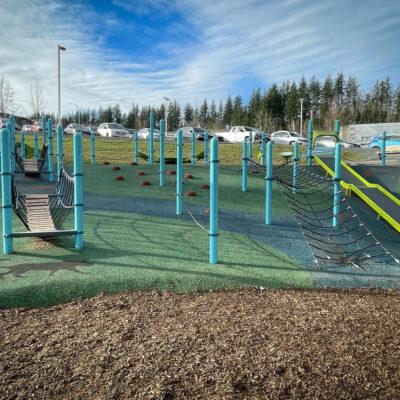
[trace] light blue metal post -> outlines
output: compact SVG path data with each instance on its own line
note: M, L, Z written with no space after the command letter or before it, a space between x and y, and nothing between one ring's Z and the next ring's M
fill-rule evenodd
M203 155L204 160L204 164L208 164L208 133L206 130L204 137L204 157Z
M94 130L90 128L91 140L91 163L94 164L96 163L96 139L95 132Z
M15 131L15 127L16 123L14 115L10 115L11 129L10 133L11 145L10 151L11 155L11 172L14 174L16 167L16 144Z
M249 133L248 145L249 147L248 152L248 156L250 160L252 159L253 149L253 134L251 130Z
M261 166L265 166L265 151L266 139L266 135L265 131L262 131L261 138Z
M43 114L41 121L42 129L42 144L43 146L46 142L46 118Z
M340 129L340 122L341 121L337 120L335 122L335 132L337 136L338 137L339 137Z
M21 133L20 139L21 145L21 156L22 160L24 160L26 156L26 152L25 137L25 132L22 128Z
M247 140L245 140L243 141L242 152L242 192L246 192L247 190L247 174L248 164L247 147L248 145Z
M50 117L47 122L48 142L48 162L49 182L53 182L54 180L54 174L53 155L54 157L53 150L53 137L52 120Z
M386 161L386 131L384 131L382 135L382 141L381 158L381 166L384 167L385 167Z
M160 125L159 147L160 171L160 186L165 186L165 150L164 146L165 138L165 123L163 119L161 119L159 123Z
M196 134L193 130L192 134L191 143L191 164L194 165L196 164Z
M36 131L34 131L34 159L37 160L38 160L38 132Z
M210 153L211 158L210 163L210 188L209 227L209 264L218 264L218 182L219 160L219 152L218 148L219 144L218 139L215 137L210 140Z
M313 162L313 156L312 152L313 142L313 121L311 118L308 122L308 146L307 151L308 149L307 160L307 164L308 166L312 166Z
M74 158L73 162L74 168L74 212L75 234L75 248L82 249L84 240L83 235L83 207L84 209L83 200L83 174L82 151L82 133L77 131L74 135L73 142Z
M63 162L64 156L63 134L63 129L61 123L58 123L57 128L57 145L56 143L57 149L56 148L57 154L57 178L60 179L61 175L61 166Z
M273 171L273 144L270 140L267 144L266 165L266 193L265 216L265 223L269 226L272 222L272 193Z
M136 130L135 129L133 137L134 141L134 162L139 163L139 150L138 135L138 131Z
M153 157L154 133L154 114L152 111L150 114L150 131L149 135L148 158L148 164L151 165L153 164Z
M176 191L176 215L182 215L183 199L183 173L182 146L182 142L183 136L182 129L179 129L177 133L177 168Z
M1 205L2 211L3 245L3 253L8 254L12 253L12 207L11 184L11 176L10 153L10 134L9 129L3 128L0 135L1 159L1 186L2 200Z
M293 191L295 194L296 190L297 180L298 172L299 152L299 145L298 141L295 141L293 147L294 145L293 155L294 153L293 160L293 183L292 181Z
M335 171L334 180L334 189L333 212L333 228L339 225L340 200L340 191L341 169L341 144L336 142L335 149L335 168L334 173Z

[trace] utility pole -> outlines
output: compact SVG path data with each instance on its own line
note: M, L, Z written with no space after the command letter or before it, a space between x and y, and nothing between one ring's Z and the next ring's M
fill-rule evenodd
M303 134L303 108L304 98L301 98L300 101L300 135L302 138Z
M61 85L60 81L61 77L60 70L60 55L61 51L65 51L67 49L59 44L57 48L58 56L58 103L57 122L58 124L61 123Z

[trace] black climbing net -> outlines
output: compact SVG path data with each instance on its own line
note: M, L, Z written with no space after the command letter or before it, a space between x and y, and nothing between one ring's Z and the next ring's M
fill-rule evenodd
M53 223L56 229L60 229L64 221L67 217L73 207L74 193L74 178L70 176L62 165L60 176L58 179L55 192L49 195L49 209ZM14 212L28 230L31 230L29 225L28 210L26 202L26 196L20 192L13 176L12 179L12 201Z
M337 213L334 212L333 178L314 174L309 167L299 165L295 183L293 179L293 162L288 163L274 168L274 178L293 213L313 254L317 264L321 262L336 265L346 264L360 266L364 263L372 260L376 263L391 263L398 262L383 246L360 220L345 197L341 196L337 206ZM249 171L265 173L265 168L251 160ZM332 221L335 216L338 221L337 226L333 227Z

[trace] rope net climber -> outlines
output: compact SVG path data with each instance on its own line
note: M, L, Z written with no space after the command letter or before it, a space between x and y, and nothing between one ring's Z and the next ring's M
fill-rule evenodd
M342 197L338 203L338 211L335 215L334 209L333 178L322 176L312 172L308 166L298 166L298 171L294 185L293 174L293 163L290 162L274 168L274 178L287 202L313 254L317 265L321 262L336 265L350 265L359 266L369 261L388 264L397 262L360 220L345 197ZM252 171L265 174L265 168L253 161L250 163ZM334 217L338 218L338 225L333 228L332 223Z
M48 195L35 195L21 194L13 177L12 180L12 201L14 212L24 225L29 231L52 230L59 230L73 207L74 189L74 180L65 170L62 166L60 176L57 183L55 193Z
M30 159L22 159L21 152L21 147L16 147L15 158L18 165L22 171L29 172L41 172L43 168L47 158L48 149L48 145L44 144L42 148L40 156L38 160Z

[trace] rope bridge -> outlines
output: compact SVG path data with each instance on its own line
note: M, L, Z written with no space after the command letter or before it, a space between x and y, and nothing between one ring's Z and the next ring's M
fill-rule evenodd
M336 205L334 203L333 186L334 180L329 177L321 176L312 172L308 167L299 165L295 180L293 176L293 163L290 162L274 168L274 178L287 202L313 254L317 265L321 262L337 265L347 264L357 266L369 261L389 264L398 261L389 253L360 220L344 196ZM249 171L265 173L265 168L253 161L249 161ZM338 220L338 226L332 227L332 221L335 216ZM339 206L336 215L333 208Z
M16 157L16 161L21 170L27 175L32 175L37 176L41 173L47 158L48 150L48 144L43 144L40 156L38 160L34 159L23 159L21 155L21 147L17 147L15 153Z
M63 166L56 187L54 194L21 194L13 177L12 180L12 202L14 211L29 232L14 233L13 236L36 236L47 237L61 235L74 234L76 231L62 231L61 227L64 221L73 207L74 189L74 178L68 175Z

